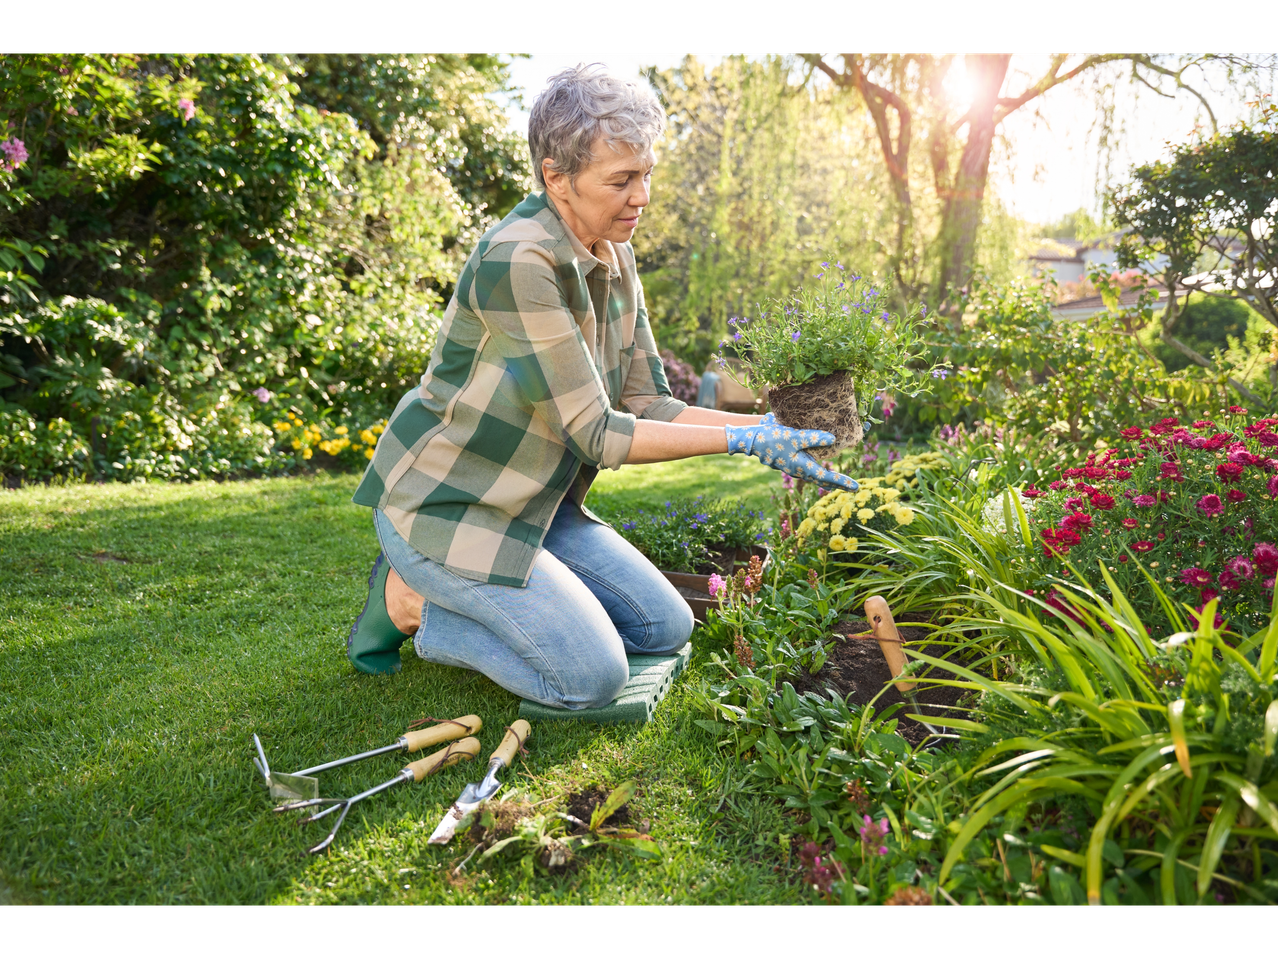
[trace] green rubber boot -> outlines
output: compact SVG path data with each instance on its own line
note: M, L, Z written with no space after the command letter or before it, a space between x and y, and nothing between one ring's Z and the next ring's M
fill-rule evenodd
M401 667L399 649L410 636L399 631L392 621L386 609L385 592L386 583L391 567L384 555L379 553L369 576L369 593L363 610L352 627L347 642L347 656L356 669L369 674L385 674L397 672Z

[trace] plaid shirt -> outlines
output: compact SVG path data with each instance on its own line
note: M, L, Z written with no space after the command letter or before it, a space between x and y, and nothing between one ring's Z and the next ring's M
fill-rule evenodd
M672 421L687 405L672 398L649 324L631 245L598 241L599 258L587 251L543 194L532 194L483 236L462 269L421 384L402 398L393 413L353 499L358 504L380 508L400 534L421 554L463 577L496 584L525 586L541 543L559 505L569 492L580 506L600 466L618 469L629 455L636 417Z

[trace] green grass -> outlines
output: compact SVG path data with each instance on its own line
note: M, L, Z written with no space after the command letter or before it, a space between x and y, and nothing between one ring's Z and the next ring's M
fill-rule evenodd
M427 846L426 837L463 785L483 772L475 761L357 805L327 856L306 857L302 851L325 834L319 823L299 829L292 815L276 815L252 762L251 733L259 733L274 769L289 770L391 742L416 718L480 714L485 755L517 713L518 699L477 674L421 662L408 651L403 672L390 678L358 675L344 659L344 637L363 600L367 569L377 550L368 511L349 503L356 476L321 476L214 484L29 488L0 497L0 902L33 903L549 903L780 903L809 901L783 851L790 826L777 806L735 794L732 761L696 721L687 688L698 679L702 651L647 727L601 727L571 722L536 724L527 755L505 779L545 797L635 778L641 789L631 807L666 849L662 861L646 862L619 851L588 850L566 876L525 875L516 858L473 862L464 882L450 882L446 874L471 848L460 838L445 848ZM744 493L761 506L777 474L742 458L719 458L612 472L600 478L599 491L627 502L651 502L679 492ZM392 777L404 761L393 754L320 776L324 794L347 794Z

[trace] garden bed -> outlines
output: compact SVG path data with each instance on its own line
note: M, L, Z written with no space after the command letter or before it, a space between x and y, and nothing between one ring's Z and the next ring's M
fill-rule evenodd
M842 620L835 629L836 636L847 637L836 642L823 666L814 675L802 669L787 679L799 693L811 691L822 693L832 690L851 703L866 705L878 695L874 708L881 711L895 704L905 703L905 708L897 714L898 723L897 732L913 745L917 745L930 733L922 723L904 717L906 713L931 716L961 718L965 713L955 708L964 690L946 686L928 686L920 681L913 691L918 709L903 696L893 683L884 689L893 676L876 639L869 636L870 624L863 620ZM902 639L907 644L925 641L930 631L924 627L897 626ZM943 659L950 648L937 644L915 648L931 656ZM906 656L911 654L907 645Z
M665 577L687 601L692 609L697 622L704 623L707 612L718 605L718 601L710 593L709 578L713 573L728 579L736 569L746 565L752 556L759 556L766 570L771 564L771 556L768 547L763 545L747 549L729 550L720 546L711 548L714 557L713 561L699 565L696 574L661 570Z

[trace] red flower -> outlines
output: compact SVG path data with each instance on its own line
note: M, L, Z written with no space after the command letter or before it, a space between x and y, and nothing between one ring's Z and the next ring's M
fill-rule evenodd
M1179 424L1177 417L1169 417L1161 420L1149 429L1150 434L1158 436L1172 432Z
M1090 500L1092 507L1098 510L1107 511L1112 509L1115 501L1111 495L1097 492L1091 495Z
M1120 430L1120 434L1124 439L1131 440L1135 440L1139 439L1144 435L1144 431L1138 427L1133 427L1131 428Z
M1119 563L1122 564L1128 563L1129 559L1128 555L1124 554L1120 554L1118 558Z
M1215 576L1209 572L1199 567L1189 567L1182 571L1180 575L1180 579L1184 584L1195 587L1202 588L1209 586L1215 581Z
M1115 470L1115 478L1121 481L1129 479L1133 474L1127 470Z
M1218 629L1224 625L1224 620L1218 611L1214 618L1214 626ZM1200 615L1202 613L1208 601L1209 600L1204 600L1202 604L1195 608ZM1208 592L1212 592L1214 595L1214 591L1205 591Z
M1201 448L1205 450L1209 450L1213 451L1222 449L1231 438L1231 435L1226 433L1218 433L1213 435L1210 439L1203 441Z
M1211 600L1216 598L1220 595L1218 590L1209 588L1201 589L1200 596L1201 601L1204 605Z
M1200 499L1197 504L1199 510L1209 517L1218 515L1224 511L1224 507L1219 496L1215 494L1207 494Z
M1258 442L1265 447L1271 448L1278 447L1278 433L1270 431L1263 431L1257 437Z
M1278 574L1278 549L1271 543L1262 542L1255 544L1252 553L1252 557L1261 572L1270 576Z
M1127 529L1134 529L1138 524L1138 520L1131 518L1126 518L1121 521L1122 526Z
M1144 553L1154 548L1156 544L1150 541L1141 540L1131 544L1131 549L1140 553Z
M1045 601L1047 605L1057 611L1058 615L1067 616L1082 626L1083 621L1075 610L1063 600L1062 595L1053 587Z
M1223 482L1232 482L1237 480L1244 472L1244 466L1235 462L1228 462L1220 464L1216 469L1216 473Z
M1085 495L1090 495L1100 491L1095 487L1085 483L1076 481L1074 484L1074 488L1081 493Z
M1226 496L1229 501L1233 503L1240 503L1246 500L1246 493L1238 489L1231 488L1227 492Z
M1269 481L1267 485L1267 491L1270 496L1278 498L1278 474L1275 474Z
M1219 582L1222 588L1228 590L1236 590L1242 587L1242 583L1232 570L1228 569L1219 575Z
M1156 534L1156 539L1161 542L1165 540L1166 536L1164 532L1160 532Z
M1060 480L1050 482L1049 489L1056 491L1066 488L1068 484Z
M1031 485L1024 490L1021 494L1024 498L1031 499L1046 495L1046 493L1037 489Z
M1255 567L1251 559L1241 555L1231 559L1227 564L1228 571L1235 576L1240 577L1244 580L1249 580L1253 578L1255 573Z
M1064 509L1076 510L1082 507L1084 503L1084 501L1081 497L1076 496L1065 499Z
M1072 479L1083 475L1083 470L1080 468L1068 468L1070 469L1063 470L1061 474L1064 478Z
M1164 478L1181 479L1181 472L1179 464L1173 461L1167 461L1160 464L1160 475Z
M1156 501L1154 497L1146 494L1136 496L1132 499L1133 505L1143 508L1146 508L1154 506Z
M1240 406L1231 405L1229 408L1229 413L1237 415L1245 415L1249 412L1246 408L1238 407Z
M1192 427L1196 429L1215 429L1215 423L1210 420L1200 420L1193 423Z
M1101 479L1106 478L1109 474L1109 470L1100 467L1088 466L1083 469L1085 477L1093 479Z
M1067 516L1061 521L1064 528L1078 532L1090 530L1093 525L1093 520L1091 516L1080 511L1076 511Z

